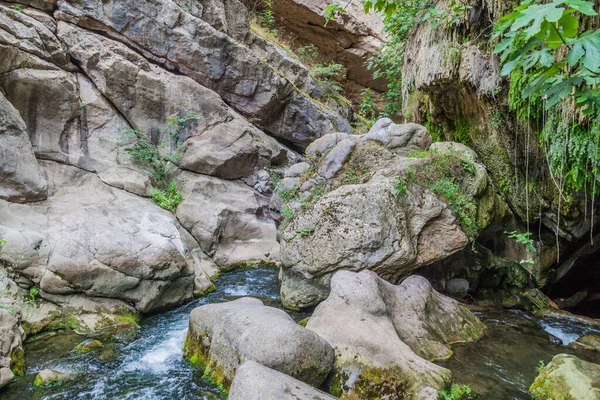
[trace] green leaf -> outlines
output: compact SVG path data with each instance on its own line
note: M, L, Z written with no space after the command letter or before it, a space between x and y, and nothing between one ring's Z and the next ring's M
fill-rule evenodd
M600 70L600 29L593 32L585 32L577 39L572 42L572 48L566 58L569 65L574 66L577 62L581 62L584 67L594 72Z
M526 41L540 32L542 25L544 21L551 22L558 22L563 15L564 10L566 9L558 7L558 4L554 3L539 5L532 5L521 11L519 15L511 27L511 31L517 31L520 29L527 27L524 31L524 37Z
M594 16L598 14L594 10L594 3L590 1L584 0L568 0L564 2L570 7L580 12L585 15L590 16Z

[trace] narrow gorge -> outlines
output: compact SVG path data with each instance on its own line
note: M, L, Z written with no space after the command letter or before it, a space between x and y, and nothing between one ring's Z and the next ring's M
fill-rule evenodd
M435 400L600 400L600 210L598 203L600 128L600 13L598 1L578 0L330 0L0 0L0 399L28 399Z

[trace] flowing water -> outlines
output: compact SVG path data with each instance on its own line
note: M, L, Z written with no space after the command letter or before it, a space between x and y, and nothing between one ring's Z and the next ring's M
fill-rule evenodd
M217 291L174 310L148 317L142 321L137 339L109 344L116 350L116 356L103 360L96 354L74 354L71 349L85 339L75 333L65 333L26 344L27 376L18 379L1 394L0 398L9 400L24 399L98 399L223 399L222 393L208 382L202 379L200 372L189 365L182 357L182 349L187 330L189 313L194 308L203 304L227 301L243 296L259 297L268 305L279 306L279 284L276 270L268 268L254 268L224 274L218 283ZM527 389L535 377L539 361L548 362L556 353L575 353L563 345L586 333L600 334L600 330L577 321L545 319L540 321L525 313L498 310L477 313L488 327L485 337L476 343L454 346L455 356L440 364L452 370L458 380L469 385L487 400L529 399ZM46 368L78 373L78 378L58 386L34 389L33 381L38 371ZM589 361L600 362L600 356L591 352L577 351L576 355ZM297 320L307 315L295 314L291 315Z

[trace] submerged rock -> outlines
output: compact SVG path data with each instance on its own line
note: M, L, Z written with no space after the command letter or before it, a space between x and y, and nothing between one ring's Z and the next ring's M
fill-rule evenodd
M600 365L584 361L572 355L560 354L555 356L549 364L543 368L529 389L530 393L535 400L560 399L587 400L596 400L600 399L600 388L598 382L600 375Z
M48 369L44 369L38 373L35 379L34 386L38 387L50 385L59 384L65 381L75 379L75 375L71 373L66 372L62 372Z
M226 303L204 305L193 310L190 316L189 329L185 344L184 355L193 364L198 364L205 368L205 375L226 389L230 386L236 371L243 362L248 360L255 361L265 366L290 375L314 386L319 386L330 372L334 362L334 351L327 342L312 331L302 327L282 310L265 306L260 300L253 298L242 298Z
M88 339L78 345L74 348L73 349L74 352L83 353L87 353L104 347L104 344L98 340Z
M228 400L296 400L300 399L321 400L333 400L335 397L318 390L303 382L289 376L283 373L267 367L253 361L245 361L238 369L233 380L229 394Z
M450 357L449 343L474 340L481 336L484 326L475 316L457 302L434 291L429 283L422 277L412 276L397 287L379 278L374 272L364 271L358 273L339 271L331 279L331 292L327 300L319 305L306 326L322 337L337 351L331 391L336 396L346 395L350 398L372 398L387 393L397 393L400 398L426 392L436 393L450 380L451 372L426 360Z
M600 351L600 335L586 335L579 338L574 342L569 345L576 348L582 348L590 350Z

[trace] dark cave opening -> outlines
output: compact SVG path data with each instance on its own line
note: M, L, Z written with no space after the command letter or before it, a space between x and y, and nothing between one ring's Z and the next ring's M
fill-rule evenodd
M551 298L562 308L575 314L583 315L594 318L600 318L600 250L591 254L580 257L573 266L562 279L546 288L545 292Z

